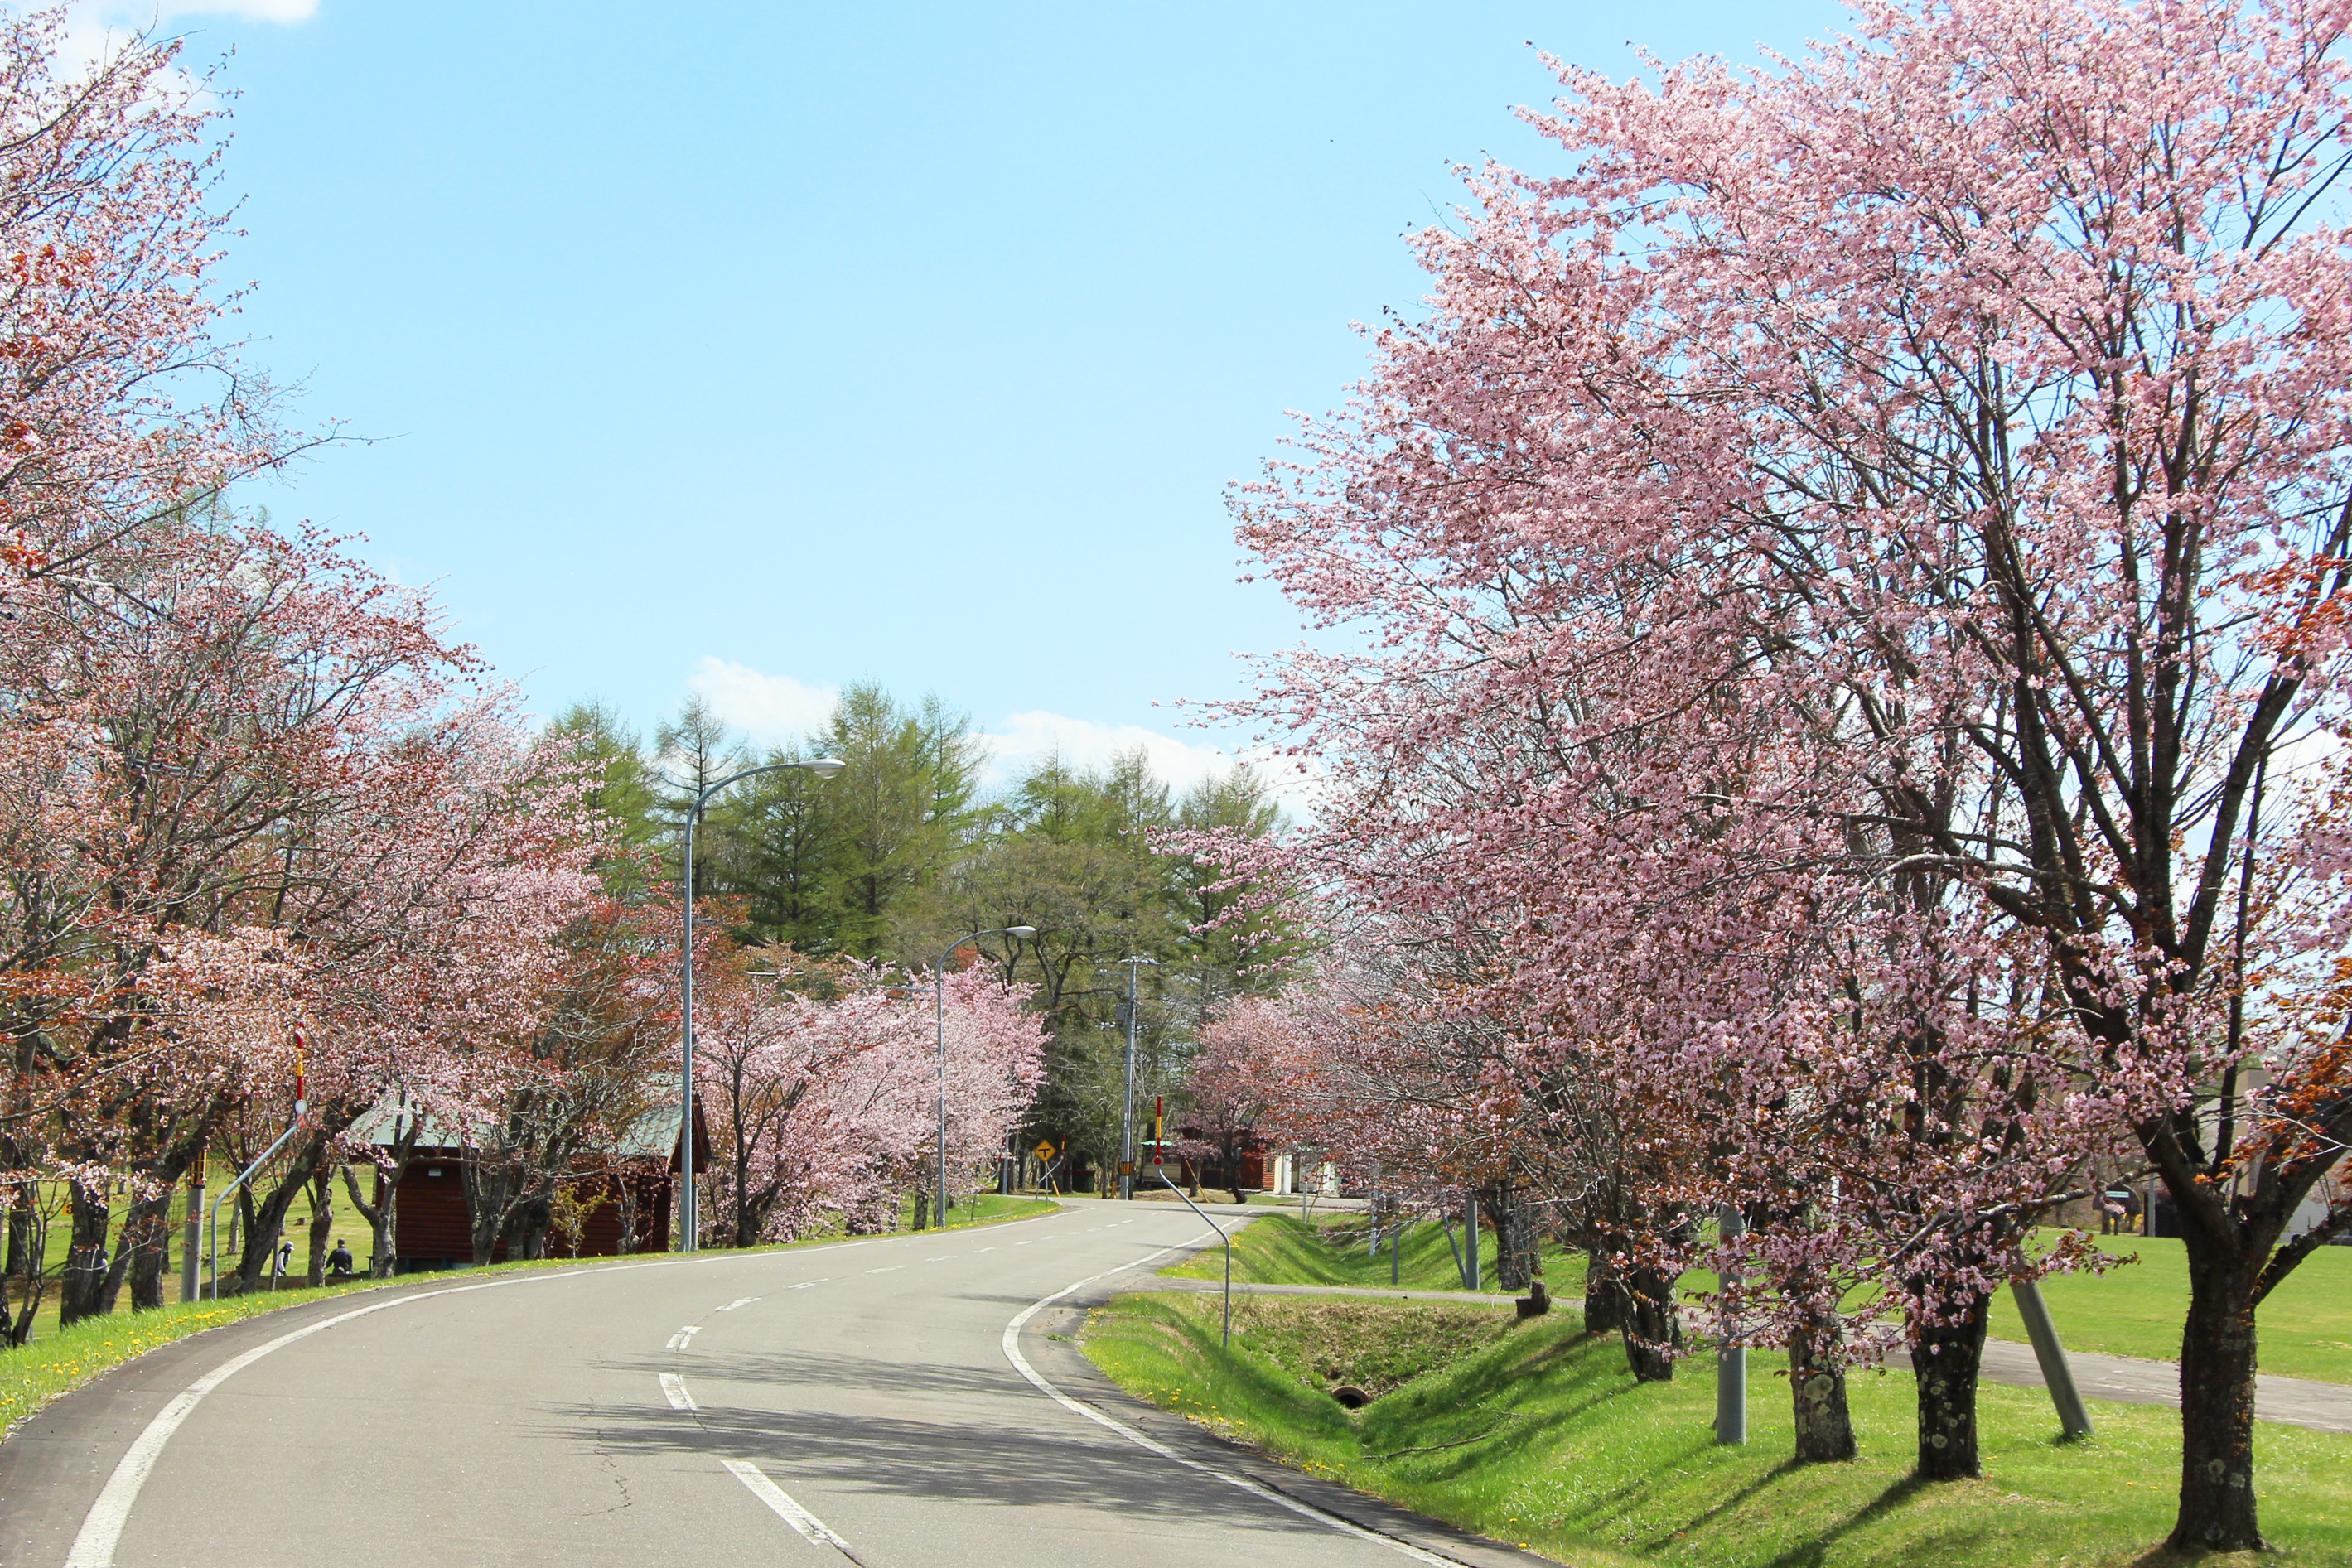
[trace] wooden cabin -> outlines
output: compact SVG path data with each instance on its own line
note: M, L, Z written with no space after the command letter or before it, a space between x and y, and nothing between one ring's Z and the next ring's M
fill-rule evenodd
M678 1165L676 1108L652 1111L614 1144L576 1163L576 1170L561 1182L558 1212L545 1238L543 1256L588 1258L667 1251L670 1246ZM467 1150L430 1124L398 1181L394 1239L399 1273L472 1266L472 1214L466 1178ZM709 1134L698 1103L695 1132L698 1173L709 1167ZM391 1119L385 1116L370 1138L380 1146L391 1146ZM508 1252L502 1238L491 1260L504 1260Z

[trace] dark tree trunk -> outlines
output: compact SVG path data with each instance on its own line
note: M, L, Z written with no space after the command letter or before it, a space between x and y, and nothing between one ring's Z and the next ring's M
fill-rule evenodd
M18 1183L12 1187L7 1220L5 1267L0 1273L8 1278L26 1278L34 1271L30 1260L39 1257L39 1249L33 1241L36 1216L33 1209L33 1197L29 1183Z
M1622 1287L1605 1252L1596 1249L1588 1251L1583 1312L1584 1332L1589 1334L1601 1334L1618 1331L1625 1322L1626 1306Z
M1790 1337L1789 1350L1794 1422L1796 1459L1802 1463L1847 1461L1856 1458L1857 1448L1848 1405L1845 1367L1834 1352L1843 1334L1833 1309L1828 1312L1806 1312L1807 1321Z
M1621 1326L1630 1370L1638 1383L1672 1381L1677 1352L1684 1341L1674 1293L1675 1276L1648 1268L1637 1267L1625 1270L1622 1276L1626 1312Z
M111 1218L108 1195L102 1181L94 1192L83 1182L70 1182L71 1233L60 1291L60 1328L101 1312L109 1270L101 1265Z
M2256 1270L2231 1256L2235 1249L2221 1239L2186 1237L2190 1288L2180 1364L2183 1457L2178 1522L2168 1544L2183 1551L2236 1552L2263 1550L2253 1484L2252 1426L2257 1344L2254 1302Z
M309 1185L313 1162L323 1155L323 1145L314 1145L298 1162L296 1166L258 1204L252 1202L250 1184L238 1194L239 1207L246 1213L246 1229L236 1279L239 1293L258 1290L281 1240L285 1218L295 1197Z
M310 1186L311 1213L308 1228L307 1283L313 1288L324 1285L331 1229L333 1223L332 1187L333 1171L329 1166L322 1165L312 1179Z
M509 1260L537 1260L545 1256L545 1243L551 1218L551 1203L547 1196L540 1196L525 1199L515 1206L509 1215L505 1233L506 1255Z
M167 1186L156 1197L135 1199L128 1212L121 1233L118 1267L130 1288L132 1311L151 1311L163 1307L163 1278L168 1256L172 1186ZM107 1306L112 1308L111 1291Z
M1955 1310L1951 1322L1915 1322L1911 1352L1916 1393L1918 1456L1916 1472L1920 1479L1933 1480L1975 1478L1980 1474L1976 1405L1981 1353L1989 1319L1989 1298L1979 1297Z

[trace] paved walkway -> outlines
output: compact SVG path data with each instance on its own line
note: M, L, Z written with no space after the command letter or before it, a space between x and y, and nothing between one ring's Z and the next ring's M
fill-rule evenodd
M2086 1398L2179 1407L2179 1370L2176 1363L2079 1351L2068 1352L2078 1390ZM2352 1433L2352 1385L2268 1375L2257 1375L2256 1412L2260 1419L2328 1432ZM1507 1304L1512 1298L1502 1294L1318 1285L1235 1283L1235 1293L1349 1296ZM1981 1375L1987 1381L2017 1386L2043 1387L2043 1379L2030 1344L1989 1338L1981 1360ZM1160 1276L1151 1288L1217 1291L1222 1281ZM1898 1353L1889 1357L1890 1364L1908 1367L1908 1358Z

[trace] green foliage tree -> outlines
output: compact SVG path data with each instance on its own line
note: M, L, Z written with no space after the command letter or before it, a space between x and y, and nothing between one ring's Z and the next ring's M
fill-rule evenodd
M661 780L646 756L640 736L604 701L574 702L554 718L548 728L561 740L565 758L588 768L599 781L588 791L587 803L621 825L616 852L601 862L599 870L607 888L617 897L634 899L642 896L655 879L646 859L667 837Z

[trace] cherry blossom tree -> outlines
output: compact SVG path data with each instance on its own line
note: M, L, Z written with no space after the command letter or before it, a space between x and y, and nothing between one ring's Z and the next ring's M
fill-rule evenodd
M1569 153L1565 173L1475 172L1469 209L1418 243L1437 284L1427 319L1382 332L1372 380L1349 413L1308 430L1301 461L1246 499L1243 536L1294 599L1327 622L1363 623L1370 653L1292 658L1254 708L1336 771L1326 860L1383 908L1421 918L1466 905L1555 1036L1601 968L1562 952L1590 925L1704 979L1712 999L1627 1037L1704 1085L1721 1163L1759 1171L1775 1156L1730 1112L1790 1107L1785 1156L1828 1154L1873 1172L1874 1236L1913 1216L1912 1338L1965 1359L1985 1292L2030 1259L2021 1234L2110 1128L2135 1139L2182 1212L2192 1286L2182 1354L2184 1450L2178 1546L2257 1546L2251 1427L2254 1303L2352 1211L2287 1242L2288 1219L2340 1157L2351 1109L2328 987L2341 890L2326 809L2339 770L2347 433L2347 252L2327 198L2347 151L2339 14L2295 5L1953 2L1860 6L1857 36L1747 73L1702 60L1622 85L1563 66L1561 102L1529 120ZM1859 1099L1873 1078L1895 1087L1902 1137L1837 1141L1809 1107ZM1746 925L1789 904L1828 912L1814 929ZM1843 1220L1787 1228L1776 1246L1826 1248ZM1685 872L1722 855L1749 895ZM1928 1381L1923 1377L1923 1473L1971 1469L1929 1456Z
M791 1239L830 1225L877 1229L891 1219L905 1188L930 1180L939 1124L940 1061L929 986L852 959L817 960L772 946L720 956L708 1002L698 999L698 1092L710 1123L714 1149L709 1217L737 1246ZM966 1184L992 1161L1033 1100L1043 1069L1044 1023L1024 1006L1032 993L975 967L945 976L946 1102L950 1183Z

